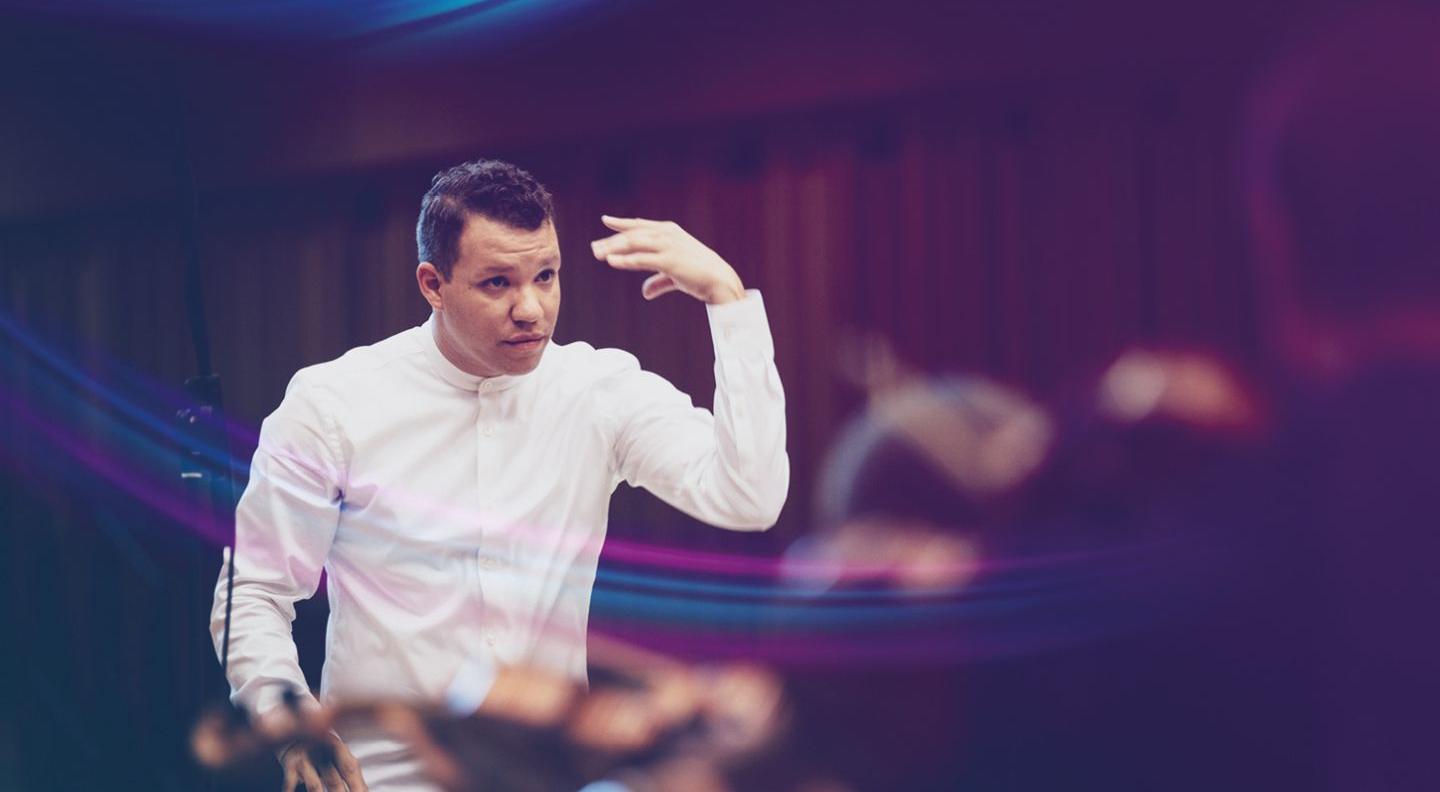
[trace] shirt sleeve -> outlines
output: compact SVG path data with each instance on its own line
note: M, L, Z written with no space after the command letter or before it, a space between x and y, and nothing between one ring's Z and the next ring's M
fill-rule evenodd
M263 422L248 484L237 506L228 678L232 688L232 701L254 714L261 714L282 703L286 689L293 689L306 704L315 703L300 668L291 630L296 601L314 595L337 528L342 490L342 454L333 411L322 393L296 374L279 408ZM222 569L216 590L210 626L218 656L223 650L227 569Z
M775 523L788 495L789 474L783 389L774 361L774 349L761 294L751 289L742 300L707 307L715 354L714 413L694 407L690 398L658 375L635 368L619 379L613 401L616 418L615 466L619 476L632 485L646 488L669 504L704 522L735 530L764 530Z

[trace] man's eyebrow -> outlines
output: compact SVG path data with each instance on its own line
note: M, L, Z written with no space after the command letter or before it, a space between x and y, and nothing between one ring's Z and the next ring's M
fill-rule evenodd
M483 274L490 273L505 273L512 272L516 269L513 265L501 264L493 264L484 267L479 271Z

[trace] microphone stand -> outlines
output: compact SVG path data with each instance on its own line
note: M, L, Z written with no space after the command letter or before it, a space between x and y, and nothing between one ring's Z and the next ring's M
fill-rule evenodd
M183 113L179 117L177 176L183 198L180 226L185 258L185 303L198 373L185 381L185 391L191 403L177 412L176 418L189 441L182 450L179 474L198 500L208 503L206 519L211 530L206 535L227 534L232 540L222 549L222 564L226 571L225 616L220 648L221 678L228 717L243 720L244 714L228 705L228 662L234 577L234 537L233 520L236 490L230 462L232 455L225 427L220 377L213 370L202 285L198 227L198 191L191 161ZM214 789L219 781L213 773L208 773L207 787ZM202 701L210 699L209 684L202 681Z

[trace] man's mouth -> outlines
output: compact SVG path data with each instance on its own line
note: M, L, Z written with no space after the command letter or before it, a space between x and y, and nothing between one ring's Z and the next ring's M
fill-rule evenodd
M514 347L527 348L537 346L546 340L547 336L543 334L533 335L518 336L510 339L506 339L503 343Z

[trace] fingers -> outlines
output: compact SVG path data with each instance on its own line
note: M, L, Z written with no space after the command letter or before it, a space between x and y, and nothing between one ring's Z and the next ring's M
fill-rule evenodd
M358 764L350 769L341 769L340 774L346 786L348 786L349 792L368 792L368 787L364 781L360 770Z
M744 288L734 270L717 254L673 222L602 215L603 223L617 234L591 242L593 256L615 269L648 271L662 277L651 276L642 287L642 296L649 301L672 291L680 291L711 305L743 299Z
M642 270L655 271L661 269L664 265L665 260L663 256L653 253L635 253L621 254L617 253L607 255L602 259L613 268L623 270Z
M307 792L326 792L326 788L323 784L320 776L308 758L298 762L298 769L301 780L304 784Z
M657 222L640 218L624 218L606 215L601 216L602 223L613 230L622 231L641 227L646 224Z
M325 785L324 790L327 792L348 792L346 783L342 779L338 770L332 765L326 766L322 774L322 780Z
M653 300L663 295L678 289L678 285L670 276L663 273L656 273L645 280L642 286L642 297L647 300Z
M336 739L335 744L335 765L341 778L348 787L349 792L368 792L368 787L363 779L359 762L344 744Z
M598 259L610 254L622 254L640 252L657 252L661 250L665 242L660 235L648 229L634 229L596 240L591 243L592 251Z
M321 778L304 747L297 745L287 750L282 757L283 775L282 792L297 792L298 786L303 786L306 792L329 792L329 790L344 790L344 783L338 774L326 779L328 785ZM327 776L334 773L333 769L327 769Z

